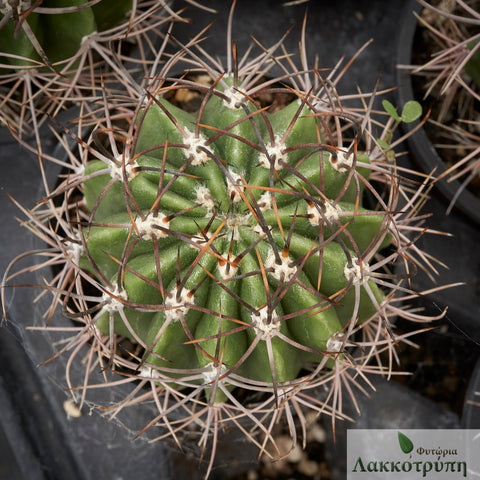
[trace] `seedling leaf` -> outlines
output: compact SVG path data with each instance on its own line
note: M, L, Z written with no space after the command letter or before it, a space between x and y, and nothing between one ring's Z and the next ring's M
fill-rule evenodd
M401 121L401 119L398 114L396 109L393 105L392 103L387 100L383 100L382 103L383 107L387 113L397 121Z
M413 443L407 436L400 432L398 432L398 438L400 446L403 452L406 454L410 453L413 449Z
M419 102L411 100L406 103L403 108L402 112L402 116L401 118L403 122L408 123L414 122L416 120L421 117L422 113L422 107Z
M390 147L390 144L386 141L382 139L378 139L378 144L379 144L381 148L386 149Z

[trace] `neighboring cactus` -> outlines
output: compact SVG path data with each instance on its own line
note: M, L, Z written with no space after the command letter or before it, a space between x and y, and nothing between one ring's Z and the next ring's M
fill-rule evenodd
M0 5L3 27L0 31L0 51L5 54L5 61L11 65L37 66L41 61L45 62L50 68L55 69L54 64L65 60L75 55L79 49L84 38L95 32L111 28L124 21L126 14L132 9L132 0L105 0L90 6L86 0L46 0L41 3L41 7L36 8L32 1L21 1L3 0ZM112 18L112 9L115 14Z
M120 70L125 78L129 78L133 69L140 69L146 76L150 65L144 55L154 46L159 27L170 19L179 17L170 10L168 0L163 0L156 6L144 0L100 0L96 2L84 0L45 0L41 2L21 0L0 0L0 125L7 125L19 136L36 132L38 141L38 125L48 116L55 116L57 112L74 103L76 99L100 94L102 84L113 80L112 72L119 76ZM139 57L127 70L124 65L132 59L123 57L121 44L138 45L145 42L149 35L148 45L138 49ZM131 45L126 53L129 58L132 49Z
M395 305L403 294L412 298L416 294L400 284L416 267L431 268L429 260L406 234L413 231L423 232L416 204L423 201L423 188L419 184L413 194L402 186L390 138L397 113L382 126L370 116L375 94L363 95L360 107L348 108L349 98L340 97L334 88L342 74L325 78L304 63L298 70L288 55L275 55L281 41L252 60L236 62L236 49L230 48L227 69L196 55L197 37L174 54L160 58L166 64L140 98L125 102L110 95L103 127L97 127L88 144L79 141L80 161L70 152L71 173L37 209L27 213L39 236L58 248L43 265L62 266L49 287L68 314L84 327L64 349L72 351L72 362L84 344L91 348L85 379L84 395L94 354L109 359L111 369L121 369L129 381L148 383L160 412L155 424L163 424L174 437L181 426L203 425L202 445L230 416L237 425L241 416L253 422L269 443L274 422L284 412L294 437L293 411L299 414L302 406L341 417L342 384L346 384L349 396L366 372L389 373L392 365L383 366L379 353L392 348L405 337L395 334L389 317L399 315L416 321L421 317ZM196 113L188 113L168 100L177 90L187 88L199 93L200 106ZM261 95L280 92L291 96L290 102L273 112L258 102ZM207 72L212 82L207 84L188 77L170 78L170 72L181 68ZM117 339L127 337L141 348L133 354L116 350ZM114 413L135 402L136 389L125 401L111 407ZM282 74L269 80L262 76L274 66L281 66ZM328 387L327 399L315 398L316 387ZM402 271L397 275L390 270L393 264ZM248 397L258 395L253 406ZM378 366L368 364L376 357Z

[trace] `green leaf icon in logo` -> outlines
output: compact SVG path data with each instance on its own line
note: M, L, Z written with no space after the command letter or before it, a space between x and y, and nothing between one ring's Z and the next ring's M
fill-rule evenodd
M402 451L406 454L410 453L413 449L413 443L407 436L400 432L398 432L398 438L400 446Z

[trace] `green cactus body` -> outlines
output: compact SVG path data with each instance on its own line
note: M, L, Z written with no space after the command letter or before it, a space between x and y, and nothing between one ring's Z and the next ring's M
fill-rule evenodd
M43 0L41 7L54 9L77 6L81 7L78 11L63 13L30 13L25 20L51 63L61 62L75 55L79 49L84 38L97 31L102 31L113 26L125 18L126 13L131 9L132 0L104 0L93 6L82 7L88 0ZM25 12L34 2L19 2L18 12L13 12L8 0L0 10L0 19L11 12L13 15L0 31L0 53L6 53L23 57L22 59L10 57L5 57L3 63L8 63L14 66L35 66L35 62L40 61L40 57L35 47L22 28L16 32L16 23L14 19L18 13ZM111 9L115 9L115 17L111 15Z
M181 110L161 97L141 110L137 123L139 129L135 159L93 160L86 166L85 199L93 221L84 231L88 255L82 259L84 266L104 279L106 306L97 320L97 327L106 334L113 332L140 340L146 349L145 362L175 377L219 365L249 381L280 384L294 380L308 362L318 362L327 354L330 364L340 353L342 332L352 323L367 321L378 309L365 290L358 259L369 248L382 248L389 243L383 216L361 206L361 190L351 178L353 154L331 154L332 147L322 148L320 121L298 100L274 113L260 112L257 106L233 95L228 83L218 88L206 101L200 118ZM358 154L356 173L368 179L368 157ZM375 283L367 282L379 304L384 296ZM361 292L359 307L355 309L357 290ZM216 394L215 401L225 400L223 394ZM230 104L221 95L231 98Z

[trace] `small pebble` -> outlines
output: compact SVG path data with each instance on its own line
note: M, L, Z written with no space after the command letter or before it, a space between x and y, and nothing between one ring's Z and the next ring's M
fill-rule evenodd
M69 399L64 401L63 406L64 410L69 418L78 418L82 415L81 410L72 399Z

